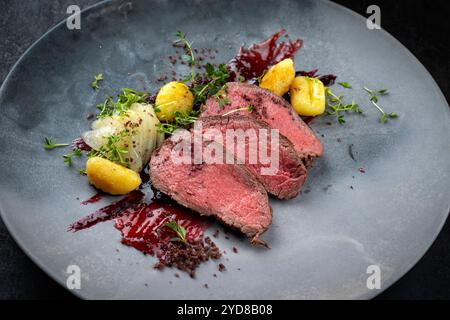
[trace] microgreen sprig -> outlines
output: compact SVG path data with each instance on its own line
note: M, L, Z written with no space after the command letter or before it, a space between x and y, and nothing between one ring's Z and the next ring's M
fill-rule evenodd
M174 114L174 119L172 122L162 123L158 123L157 126L157 130L160 132L167 134L173 134L174 131L179 128L187 126L193 123L197 120L200 113L200 111L194 110L189 113L182 112L176 111Z
M124 155L128 154L128 149L124 145L123 139L130 136L131 134L130 130L127 129L119 133L111 135L107 137L107 140L105 144L101 146L99 150L91 150L88 156L92 157L96 156L104 158L121 165L129 166L128 159L124 159Z
M92 81L91 86L94 90L98 90L99 88L99 82L104 80L103 75L104 74L100 73L96 75L95 74L93 82Z
M338 84L344 88L348 89L352 89L352 86L347 82L338 82Z
M170 220L172 221L168 221L163 225L166 227L167 227L176 233L177 237L171 238L171 241L180 241L185 244L187 244L186 233L186 231L184 227L176 222L175 220Z
M178 31L176 35L177 39L174 43L183 43L186 49L186 54L182 55L181 59L191 67L191 70L190 75L183 79L183 82L193 82L195 79L195 66L197 62L192 46L193 43L188 41L185 34L184 34L180 31Z
M123 88L121 92L118 96L117 101L114 101L112 97L106 98L104 102L96 106L100 111L97 117L99 119L111 116L115 114L120 115L125 115L133 103L145 103L150 94L143 92L139 92L135 90L127 88Z
M370 95L370 100L373 105L377 108L380 113L380 117L379 120L381 123L385 123L391 118L397 118L398 116L397 114L392 112L392 113L385 112L378 104L378 96L385 95L389 93L387 89L375 90L370 89L364 86L364 90Z
M54 143L53 138L49 137L44 137L44 146L43 144L44 149L49 150L50 150L61 147L69 146L69 144L63 143Z
M205 76L208 81L206 84L197 84L192 87L191 90L194 96L194 105L199 105L205 103L207 98L213 95L220 105L224 105L229 103L229 101L226 97L226 84L230 76L229 72L225 64L221 64L216 68L210 63L205 64L205 69L206 73Z
M337 95L332 92L330 88L326 87L325 91L327 98L327 108L328 106L327 114L336 116L339 123L343 125L346 121L343 112L354 112L362 115L363 111L359 105L354 102L353 100L351 104L344 103L344 95Z
M80 157L82 156L82 150L77 148L75 149L74 149L72 153L66 154L62 156L64 160L64 164L65 163L69 166L71 166L73 161L72 160L73 156Z
M222 115L223 117L228 116L234 113L241 111L246 111L251 112L256 108L252 105L248 105L248 106L231 110L232 111L229 111Z

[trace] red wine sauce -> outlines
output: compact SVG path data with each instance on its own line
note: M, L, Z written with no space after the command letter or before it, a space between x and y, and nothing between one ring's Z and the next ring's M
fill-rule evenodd
M228 63L228 67L230 71L230 80L232 81L241 77L247 81L261 76L267 68L287 58L293 58L296 53L301 47L303 42L300 38L293 41L290 40L287 42L282 41L277 44L277 40L287 31L282 29L264 41L260 43L252 45L248 48L241 47L237 56Z
M120 200L104 207L75 222L69 226L68 230L74 232L89 228L101 222L115 220L115 227L122 233L122 243L133 247L144 253L153 255L162 245L171 241L176 235L172 230L165 226L166 222L173 220L186 229L186 239L189 243L198 241L203 237L207 222L206 218L202 218L190 210L179 205L160 193L151 189L150 183L145 183L139 190L133 191ZM92 203L91 199L96 199L98 195L94 196L81 204Z
M81 202L80 204L82 205L86 205L98 202L99 201L103 198L103 194L99 193L97 193L88 199Z

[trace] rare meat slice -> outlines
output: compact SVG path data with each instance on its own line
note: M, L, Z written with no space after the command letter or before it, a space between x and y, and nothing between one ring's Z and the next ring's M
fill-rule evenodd
M307 177L307 172L302 160L297 153L292 143L285 137L279 134L278 130L272 128L264 122L256 120L253 118L240 115L232 115L230 116L218 116L204 117L198 120L194 126L194 132L203 135L203 138L215 141L221 144L247 167L263 185L267 191L281 199L289 199L297 196Z
M304 161L308 166L312 158L323 155L323 147L320 141L311 130L295 112L290 104L282 98L267 90L254 85L235 82L229 82L226 87L226 96L230 103L220 106L215 97L210 97L202 108L203 110L202 116L222 115L234 110L233 114L238 114L250 116L267 123L273 128L279 129L280 133L286 137L292 142L300 156L304 159ZM235 111L241 108L245 110Z
M270 225L272 218L272 213L269 203L267 193L262 185L244 165L234 164L209 164L205 163L195 164L196 150L192 143L190 150L179 148L185 145L188 138L194 136L191 130L176 133L153 152L150 163L150 176L153 186L157 189L168 195L183 206L193 209L202 215L213 216L228 226L238 229L251 239L253 243L265 243L258 238ZM203 149L217 142L205 142L200 146Z

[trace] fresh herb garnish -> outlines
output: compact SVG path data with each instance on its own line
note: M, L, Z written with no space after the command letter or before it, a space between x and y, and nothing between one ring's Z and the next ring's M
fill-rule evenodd
M171 241L180 241L185 244L187 244L186 233L186 231L184 227L176 222L175 220L170 220L172 221L167 221L164 225L164 226L169 228L176 233L177 237L171 238Z
M69 146L69 144L63 143L54 143L52 138L50 137L44 137L44 146L43 144L44 149L49 150L56 148L61 147Z
M114 101L112 97L108 97L105 101L96 107L101 111L97 116L98 119L107 117L111 116L115 114L120 115L126 114L132 104L137 103L144 103L149 96L149 94L145 92L139 92L132 89L127 88L123 88L121 93L118 96L117 101Z
M205 64L205 70L206 72L205 77L207 81L205 85L204 83L194 85L191 89L194 96L194 105L199 105L204 103L209 96L215 96L218 101L222 101L223 104L229 103L226 98L226 84L230 76L227 68L225 64L221 64L216 68L210 63Z
M200 113L200 111L194 110L189 113L187 113L176 111L174 114L174 119L172 122L166 123L161 123L157 124L157 130L160 132L167 134L171 134L178 128L187 126L193 123L197 120Z
M230 104L230 101L227 96L226 89L226 83L217 93L213 95L213 96L218 103L220 108L222 108L226 105Z
M353 87L347 82L338 82L339 85L345 88L350 89Z
M227 112L221 116L227 116L234 113L241 111L247 111L251 112L256 108L252 105L248 105L248 106L240 108L234 109L228 112Z
M386 95L389 93L387 89L375 90L370 89L364 86L364 90L369 93L370 97L370 100L375 107L377 108L380 113L380 116L379 121L384 124L385 123L391 118L396 118L399 116L395 113L388 113L383 110L378 104L378 96L382 95Z
M376 90L372 90L366 87L364 87L364 89L370 96L370 100L376 102L374 103L378 102L378 96L382 95L386 95L389 93L387 89Z
M191 43L187 41L185 34L184 34L180 31L178 31L176 35L177 39L174 43L181 43L185 46L186 50L186 54L182 55L182 59L185 63L191 67L191 70L190 75L183 79L183 82L193 82L195 79L195 66L197 62L192 47L192 41Z
M95 74L93 82L92 81L91 86L94 90L98 90L99 88L99 82L104 80L103 75L104 74L100 73L96 75Z
M78 171L80 175L86 175L87 173L86 174L86 169L80 168L79 167Z
M265 75L267 74L268 70L266 70L268 69L264 70L260 76L255 79L258 84L260 84Z
M327 98L327 114L336 116L339 123L343 125L346 121L343 113L348 112L354 112L360 114L364 113L363 112L359 105L354 102L350 104L344 103L344 95L337 95L332 92L328 86L325 91Z
M82 155L82 150L77 148L75 149L74 149L72 153L66 154L62 156L64 160L64 164L65 163L70 166L72 165L72 159L74 156L79 157L83 156Z
M156 105L156 103L153 107L154 112L157 113L161 112L160 105Z
M107 142L97 150L92 149L88 156L92 157L96 156L104 158L121 165L128 166L128 159L124 159L124 155L128 154L128 150L124 145L123 140L125 137L129 137L131 134L130 130L127 129L117 134L111 135L107 137Z

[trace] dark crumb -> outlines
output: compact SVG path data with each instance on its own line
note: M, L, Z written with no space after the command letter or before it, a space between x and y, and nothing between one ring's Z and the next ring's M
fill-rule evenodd
M177 60L176 57L170 56L168 58L171 64L176 64Z
M115 251L118 252L119 252L119 249L116 248Z
M217 278L217 274L213 274L213 276Z
M337 138L337 142L340 143L341 142L341 138Z
M147 287L148 287L148 284L147 283L143 284Z
M324 138L326 136L324 134L320 134L322 135L320 136Z
M238 253L238 249L235 247L232 248L232 249L234 253Z
M355 145L351 144L348 147L348 152L351 159L356 162L356 160L354 156L353 150L353 146Z
M238 271L242 270L240 269L242 268L237 268Z
M226 268L224 264L220 263L218 266L218 270L221 272L223 272Z
M365 173L365 169L363 168L359 168L359 172L364 173Z
M181 276L177 273L176 273L173 275L177 278L179 278Z
M219 230L217 228L213 235L214 238L218 238L219 234Z
M355 179L355 176L352 176L352 179Z
M77 198L75 199L79 201L81 199L79 197L75 197Z
M231 238L229 236L225 236L225 240L226 238L227 240Z
M208 288L208 284L206 282L203 286L206 288Z
M323 188L323 189L325 192L331 187L333 186L330 184Z
M154 268L158 269L162 269L165 267L175 267L180 270L188 272L191 277L195 279L195 270L200 264L209 260L210 259L218 259L222 255L219 249L209 237L204 237L206 238L186 245L180 242L171 242L161 245L161 250L157 254L159 262L155 264Z
M326 122L326 125L331 126L333 124L330 122Z
M170 282L168 283L172 285L172 281L168 281Z
M302 192L305 194L307 194L311 192L311 190L307 189Z
M227 254L226 250L223 250L223 254Z
M94 114L93 113L89 113L86 115L86 119L88 120L92 120L94 118Z
M159 82L163 82L167 80L168 76L166 75L162 75L158 77L157 80Z
M150 104L154 104L156 100L156 95L152 95L148 97L147 96L146 102Z
M349 188L353 190L355 188L353 186L349 186L351 187Z

